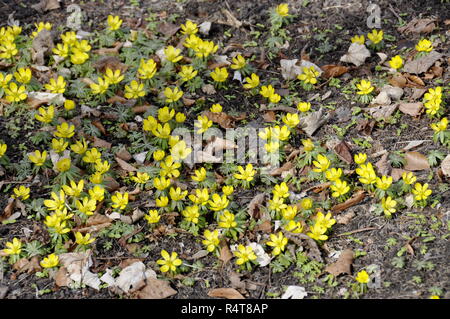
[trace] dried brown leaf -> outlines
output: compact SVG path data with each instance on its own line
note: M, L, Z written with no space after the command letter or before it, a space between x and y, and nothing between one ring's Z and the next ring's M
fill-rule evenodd
M413 60L406 62L403 68L403 71L409 73L415 74L419 74L427 72L433 64L443 56L442 54L434 50L430 52L430 53L423 57Z
M252 199L248 205L248 207L247 211L249 215L250 216L255 219L259 219L263 216L261 216L260 207L263 203L265 199L266 194L265 193L261 193L259 194L258 194Z
M134 172L138 170L135 167L116 156L115 159L119 165L122 169L128 172Z
M413 171L426 170L430 169L430 166L428 160L426 156L420 153L415 151L410 151L412 152L406 152L405 154L405 158L406 164L404 167L405 170Z
M344 141L342 141L338 143L334 148L335 153L337 154L339 158L346 162L346 163L351 164L353 163L353 158L351 154L349 144Z
M351 267L353 262L354 256L354 252L350 249L345 249L340 255L340 256L336 262L327 266L325 269L325 271L333 275L333 276L337 276L343 273L349 274L350 276L351 272Z
M450 176L450 154L448 154L441 163L441 169L443 174L448 177Z
M400 103L399 106L399 110L404 113L414 117L420 115L421 112L423 108L423 103L421 102L416 102L414 103Z
M429 33L433 31L435 29L436 25L435 23L436 19L432 18L418 19L420 18L415 18L412 20L406 25L398 28L398 31L405 34L414 33L418 34L423 33Z
M350 70L350 68L345 66L339 65L325 65L320 68L324 71L323 76L326 78L335 78L340 76L346 73Z
M332 207L331 210L333 213L337 213L342 211L359 203L360 202L364 199L366 195L364 191L362 190L361 190L357 192L350 198L343 203L338 204Z
M243 295L233 288L215 288L217 289L213 289L208 292L208 296L217 298L236 299L245 299Z
M284 172L286 172L290 170L294 167L294 165L291 161L287 162L280 167L272 170L269 174L269 175L274 176L278 176L282 174Z
M167 298L178 293L171 287L169 282L165 280L161 280L154 278L147 278L145 283L147 283L145 287L138 291L137 298L142 299L162 299Z

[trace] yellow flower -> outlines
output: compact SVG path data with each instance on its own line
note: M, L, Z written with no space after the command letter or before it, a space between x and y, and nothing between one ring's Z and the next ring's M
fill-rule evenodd
M30 69L28 68L19 68L14 74L14 76L18 82L25 84L29 83L32 77L32 74Z
M171 183L171 181L168 177L167 179L164 177L155 177L153 180L153 184L156 189L160 191L162 191L169 187Z
M118 30L120 28L123 21L121 20L119 16L115 16L109 15L107 18L107 23L109 27L109 30L114 31L114 30Z
M448 121L447 117L445 117L441 119L442 120L436 123L433 123L429 126L437 133L438 133L446 130L448 125Z
M316 69L312 66L308 68L306 67L303 68L303 73L299 74L296 78L306 83L312 84L316 84L318 82L317 79L318 75L319 77L319 72L315 70Z
M192 194L188 196L191 201L195 204L200 205L204 205L208 202L209 198L209 193L207 188L202 188L204 189L195 189L195 194Z
M69 46L67 43L58 43L52 50L53 53L63 58L65 58L69 56L70 47Z
M85 152L85 154L82 159L85 163L96 163L101 157L101 153L96 149L98 148L92 148L92 149Z
M100 159L95 162L95 168L96 172L101 173L99 174L104 174L109 171L110 167L110 165L108 161L106 160L102 162Z
M276 196L274 196L273 199L269 200L269 209L277 212L287 208L288 207L284 202L284 198Z
M276 196L283 198L285 198L289 197L289 189L286 183L287 182L283 182L280 184L275 185L273 190L272 191L273 195Z
M398 203L389 196L387 198L383 198L382 201L382 207L385 215L387 216L391 216L391 214L396 212L396 210L395 208L397 204Z
M210 109L210 111L214 113L218 113L222 112L222 106L220 104L216 103L217 104L213 104Z
M181 60L183 57L181 54L181 50L176 48L172 46L170 46L164 49L164 53L166 57L167 60L173 63L175 63Z
M228 200L226 195L224 195L220 196L219 194L215 193L216 194L212 194L211 198L208 202L209 205L211 210L216 211L220 211L228 207L229 203L229 200Z
M232 176L237 179L242 180L249 182L253 180L256 173L256 171L251 163L249 163L248 165L247 163L245 170L244 169L242 166L238 166L238 169L239 173L236 173Z
M59 195L59 197L57 193L53 192L51 192L51 201L50 199L44 200L44 204L47 208L49 210L61 210L64 208L65 204L65 194L63 190L60 190Z
M362 284L367 284L370 280L370 278L368 274L365 270L361 270L363 271L358 272L356 277L355 278L356 281Z
M189 20L188 19L185 23L180 26L181 28L181 33L187 35L192 35L197 33L198 31L198 29L197 24Z
M308 112L311 108L311 103L309 102L299 102L297 105L297 109L301 112Z
M229 185L230 186L223 186L222 188L222 192L225 194L223 195L230 196L234 191L234 190L233 186Z
M56 132L53 134L57 137L64 138L68 138L72 137L75 134L74 129L75 131L75 126L72 124L69 125L67 122L63 122L63 123L59 125L56 128Z
M352 37L351 40L352 43L364 44L365 42L365 36L363 35L356 35Z
M184 200L188 192L187 190L183 191L182 191L180 187L174 188L175 187L171 187L169 191L170 198L174 201L177 201Z
M144 97L146 94L144 88L144 84L142 83L140 83L135 80L132 80L130 84L125 86L125 98L130 99L136 99L142 97Z
M13 238L12 242L8 242L5 244L7 248L3 249L3 252L8 255L19 255L21 252L22 245L21 241L17 238Z
M291 128L295 128L300 122L300 121L299 117L297 113L287 113L286 115L282 117L282 121L289 127Z
M84 63L89 59L89 55L81 50L76 48L72 48L72 53L70 57L71 62L76 65L79 65Z
M76 232L75 235L76 243L79 245L83 245L83 246L91 244L95 240L94 238L90 238L91 235L88 233L87 233L83 236L84 235L80 232Z
M367 154L365 153L359 153L354 155L354 160L356 164L360 165L365 163L367 159Z
M45 162L47 157L47 153L48 152L44 151L42 153L38 150L37 150L32 153L28 155L29 160L34 163L38 167L43 165Z
M77 42L76 33L73 31L69 31L71 32L67 32L63 34L62 33L60 37L64 44L66 44L70 46L72 46Z
M62 158L64 159L60 159L56 164L56 170L59 172L65 172L69 170L71 166L71 162L70 158Z
M430 299L439 299L441 298L437 295L433 295L428 298Z
M62 188L64 191L66 195L74 197L79 197L83 191L84 187L84 181L82 178L78 183L78 184L74 181L70 181L70 186L68 185L63 185Z
M245 80L246 84L243 84L243 87L246 89L252 89L256 87L260 84L260 81L259 76L254 73L253 73L249 76L251 77L246 77Z
M332 182L339 180L343 173L341 168L335 169L337 168L330 168L332 169L328 169L325 173L326 178L330 181L334 181Z
M178 112L175 117L175 121L178 123L183 123L186 119L186 115L184 113Z
M371 84L371 82L363 79L360 83L356 84L356 88L357 87L359 91L358 90L357 94L362 95L367 95L371 93L374 89L374 88Z
M218 45L215 45L213 41L205 41L197 37L197 39L192 38L191 40L193 43L192 42L193 47L192 48L195 52L197 57L202 58L206 58L211 54L216 53L218 49ZM191 44L190 41L186 40L186 44L189 45ZM193 35L190 36L193 37ZM196 43L194 42L197 41Z
M336 220L332 218L332 217L331 213L327 213L325 216L322 212L319 211L316 216L315 223L315 224L325 228L326 229L331 228L336 222Z
M83 138L82 140L74 142L76 143L71 145L71 150L75 153L80 155L84 154L87 150L88 146L86 140Z
M234 255L239 259L235 260L237 265L241 265L246 263L257 259L257 257L254 252L252 247L250 246L244 246L241 244L239 244L236 251L234 251Z
M20 86L13 82L11 82L8 87L4 89L6 96L6 100L10 102L19 102L23 100L27 99L27 95L25 86L22 85Z
M182 212L182 214L188 222L190 222L194 224L198 224L199 220L200 213L199 212L198 206L187 206Z
M416 183L412 192L415 196L415 200L418 201L425 200L432 194L432 190L428 189L428 185L429 186L426 182L425 184Z
M263 96L263 97L268 98L274 94L275 94L275 91L271 84L267 86L262 86L259 93Z
M274 153L278 151L280 146L279 142L269 142L265 144L264 143L264 147L268 154L269 153Z
M173 156L169 155L165 158L165 160L160 163L161 168L160 175L162 176L166 176L170 178L177 178L180 174L179 170L177 169L182 165L178 162L174 162Z
M275 256L279 255L285 248L288 242L287 238L283 236L282 232L278 232L278 234L270 234L270 240L266 244L269 246L273 247L272 254Z
M244 57L240 54L238 55L232 59L233 65L232 63L230 67L235 70L239 70L245 67L246 65L246 61Z
M145 184L150 178L149 174L145 172L137 172L136 175L131 177L131 180L138 184Z
M302 209L307 210L311 209L313 205L313 200L309 198L304 198L303 200L302 198L301 205Z
M146 61L143 59L141 59L139 69L138 68L139 78L142 79L150 79L155 75L156 71L156 66L157 68L155 61L152 59L150 59Z
M305 139L307 140L302 140L302 144L305 152L311 152L314 148L314 143L310 140L312 139Z
M172 252L170 255L166 250L162 250L161 253L162 259L157 260L157 265L161 265L160 270L160 271L164 273L169 271L171 272L175 272L178 266L182 265L182 260L176 257L179 255L175 252Z
M75 108L75 102L73 100L67 99L66 99L64 103L64 107L67 111L71 110Z
M298 211L297 206L290 206L290 205L283 209L282 210L282 215L283 219L288 220L293 220L296 216Z
M194 78L198 73L192 66L183 65L181 68L181 71L177 74L181 77L182 81L186 82Z
M102 186L96 185L91 189L89 189L89 194L90 198L96 201L100 202L104 200L104 196L105 190Z
M52 29L52 24L48 22L39 22L39 24L36 24L35 22L36 31L32 33L32 38L34 38L40 32L45 29L49 31Z
M10 59L18 54L18 51L15 43L11 41L6 41L0 45L0 59Z
M337 197L345 195L350 189L350 187L348 186L346 181L343 181L339 179L337 179L331 187L330 187L333 192L332 195L333 197Z
M282 126L281 128L278 126L276 126L272 128L272 138L276 140L278 139L279 140L284 141L288 139L290 135L290 132L287 126Z
M121 210L124 210L128 204L128 193L126 192L124 193L116 192L115 195L111 196L111 199L113 203L111 206L114 208L117 208Z
M393 57L389 62L390 67L396 70L400 69L403 65L403 60L400 55L397 55Z
M416 176L411 172L403 172L402 177L403 182L408 185L410 185L416 182Z
M203 245L206 247L207 251L212 252L217 248L220 242L219 237L219 232L217 229L213 231L205 230L204 235L205 239L203 240L202 241Z
M323 241L328 239L328 237L325 233L327 229L321 225L317 223L314 224L314 225L310 227L310 232L307 233L308 236L315 240L319 241Z
M55 139L52 139L52 148L55 152L60 153L61 153L67 148L68 144L68 142L66 142L64 138L57 139L53 138Z
M88 216L89 216L93 215L95 210L96 210L97 203L96 200L85 196L82 200L83 201L77 200L76 202L76 206L79 211L84 214Z
M162 150L156 150L153 154L153 159L156 161L161 161L165 156L165 152Z
M59 258L58 256L54 254L50 254L41 261L40 264L43 268L52 268L58 266L59 262Z
M212 125L213 124L211 120L205 115L206 116L201 116L199 115L196 122L194 124L195 127L199 128L196 132L197 134L201 134L207 131Z
M321 173L319 172L325 172L329 167L331 163L327 157L321 154L320 153L317 157L317 161L313 161L313 164L316 168L313 169L314 173L315 172Z
M290 232L295 233L302 233L303 231L303 227L301 223L302 222L297 222L293 220L289 220L289 221L284 227L284 229Z
M387 190L391 185L393 180L391 176L387 177L388 176L382 176L381 178L377 177L376 180L376 187L379 189L383 190Z
M275 10L278 15L282 17L285 17L289 15L289 8L287 3L282 3L277 6Z
M269 97L269 102L272 103L276 104L277 103L281 100L281 96L279 94L275 93L270 96Z
M167 206L169 201L168 197L164 196L160 196L162 197L157 198L155 201L157 207L165 207Z
M29 198L30 196L30 188L26 187L22 185L20 187L16 187L13 189L14 195L11 197L16 198L20 198L23 200L25 200Z
M183 91L182 91L177 87L176 86L173 90L169 87L166 87L164 91L164 95L166 98L165 102L168 103L173 103L178 101L183 95Z
M166 139L170 138L171 130L170 124L168 123L163 124L165 125L159 124L157 124L156 127L153 128L152 133L157 137L162 139Z
M147 222L150 224L154 224L159 222L160 218L160 216L157 210L149 210L148 214L143 217L147 220Z
M106 68L105 75L104 74L105 81L109 83L110 84L117 84L121 82L124 78L124 75L121 74L121 70L119 69L114 70L114 71L109 68Z
M210 75L215 82L225 82L227 79L229 74L228 73L227 69L224 67L222 68L216 67L215 70L210 73Z
M50 79L49 83L44 85L44 88L52 93L64 93L65 91L66 86L66 82L62 76L58 76L57 80L56 80L53 78Z
M430 52L433 50L433 46L430 40L426 39L421 39L415 47L416 51L421 52Z
M376 174L371 163L366 164L362 164L355 170L358 175L360 176L359 181L364 184L368 185L373 184L376 182L376 178L377 178Z
M183 45L188 48L194 49L197 52L199 49L200 44L204 41L193 33L185 38ZM200 56L198 57L203 57L201 56Z
M377 44L383 40L383 34L384 36L383 30L376 31L378 30L374 29L373 28L372 32L367 34L368 39L374 44Z
M10 74L4 75L4 74L0 72L0 87L2 88L6 88L8 84L11 80L13 76Z
M35 114L35 119L36 119L41 122L45 123L49 123L53 120L54 116L54 107L55 106L51 105L46 109L42 107L41 106L38 110L38 114Z
M205 180L207 172L206 172L205 168L201 167L201 168L194 171L195 176L194 174L191 178L193 180L197 182L201 182Z

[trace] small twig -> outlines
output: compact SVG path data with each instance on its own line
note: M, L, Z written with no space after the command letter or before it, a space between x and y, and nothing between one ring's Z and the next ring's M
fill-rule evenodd
M366 227L368 228L364 228L348 232L337 235L336 236L338 237L350 235L356 233L367 231L374 230L378 230L382 228L383 227L377 228L379 227Z

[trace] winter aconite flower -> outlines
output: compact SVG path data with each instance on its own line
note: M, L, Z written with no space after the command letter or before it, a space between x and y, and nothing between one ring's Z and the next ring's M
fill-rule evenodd
M417 44L415 47L416 51L421 52L430 52L433 50L433 46L431 41L427 39L421 39Z
M332 191L332 197L339 197L344 195L349 192L350 188L347 183L346 181L343 181L339 179L337 179L331 187L330 187Z
M11 197L16 198L20 198L21 200L25 200L29 198L30 196L30 188L22 185L13 189L14 195Z
M32 77L32 74L30 69L28 68L19 68L14 74L14 76L19 83L25 84L29 83Z
M289 15L289 8L287 3L282 3L277 6L275 10L278 15L282 17L285 17Z
M47 153L48 152L44 151L42 153L38 150L36 150L28 156L29 160L34 163L38 167L43 165L45 162L47 157Z
M367 159L367 154L363 153L359 153L354 155L354 160L356 164L360 165L365 163Z
M234 252L234 254L237 258L236 263L238 265L242 265L250 261L253 261L257 259L257 257L253 250L254 249L250 246L243 246L241 243Z
M297 107L297 109L301 112L308 112L311 108L311 103L309 102L298 102Z
M376 44L380 43L383 39L383 34L384 36L383 30L376 31L378 30L374 29L367 35L367 36L370 41L374 44Z
M246 66L246 62L245 58L241 55L240 54L238 55L232 59L232 63L233 62L230 67L235 70L239 70L245 67Z
M126 192L124 193L116 192L115 195L111 196L111 199L113 203L112 206L113 208L117 208L121 210L124 210L128 204L128 193Z
M352 37L351 40L352 43L364 44L365 42L365 36L363 35L356 35Z
M76 243L79 245L84 245L82 246L88 245L95 241L95 239L94 238L90 238L91 235L88 233L87 233L83 236L84 235L80 232L76 232L75 235Z
M196 34L198 32L198 28L197 24L189 20L188 19L185 23L180 26L182 35L183 34L188 35Z
M374 88L371 84L371 82L363 79L360 83L356 84L356 86L358 89L357 94L362 95L367 95L371 93L374 89Z
M429 186L426 182L425 184L416 183L412 192L415 196L415 200L418 201L425 200L432 194L432 190L428 189L428 185Z
M91 83L90 86L91 90L94 95L100 95L106 93L109 87L109 82L101 77L98 77L98 83Z
M316 168L313 169L314 172L324 172L328 169L331 164L327 157L321 154L319 154L316 161L313 161L313 164Z
M62 124L56 126L56 132L53 134L57 137L64 138L68 138L72 137L75 134L74 129L75 131L75 126L72 124L69 125L67 122L63 122Z
M41 261L40 264L43 268L52 268L58 266L59 262L59 258L58 256L54 254L50 254Z
M44 85L44 88L52 93L64 93L66 88L66 82L62 76L58 76L58 77L56 80L53 78L50 79L49 83Z
M319 72L313 66L309 67L304 67L302 71L304 71L296 77L298 78L298 79L308 84L312 84L313 85L317 83L317 77L319 76Z
M181 67L181 71L178 74L182 80L182 81L186 82L194 78L198 73L192 66L188 65L184 65Z
M254 73L253 72L250 76L245 78L245 82L247 83L243 84L243 86L245 89L252 89L256 87L260 84L260 81L259 76Z
M400 55L397 55L393 57L389 62L390 67L396 70L400 69L403 65L403 60Z
M232 176L237 179L242 180L249 182L253 180L255 173L256 175L256 171L257 170L253 169L253 165L251 163L247 164L245 170L242 166L238 166L238 173L236 173Z
M178 101L183 95L183 91L182 91L177 87L176 86L173 90L169 87L166 87L164 91L164 95L166 98L165 102L168 103L173 103Z
M282 232L278 232L278 234L270 234L270 240L266 244L269 246L273 247L272 254L275 256L279 255L285 248L288 242L287 238L283 236Z
M36 119L41 122L46 123L50 123L53 119L54 117L55 109L53 105L51 105L46 109L42 107L41 106L38 110L38 114L35 114L35 119Z
M110 31L118 30L122 24L123 21L121 20L119 16L115 16L109 15L107 18L107 23Z
M205 230L204 234L204 238L205 238L202 242L205 247L206 247L207 251L212 252L217 248L220 242L219 236L219 232L217 229L211 232L210 230Z
M227 79L229 74L228 73L227 69L224 67L222 68L216 67L215 70L210 73L210 75L215 82L220 82L218 83L225 82Z
M142 97L144 97L146 94L144 90L144 84L142 83L136 82L138 81L132 80L130 84L125 86L125 98L130 99L136 99Z
M147 60L141 59L140 64L138 71L138 77L141 79L147 80L152 78L155 74L157 69L156 68L156 64L154 60L152 59Z
M159 222L161 216L159 214L157 210L149 210L148 214L143 217L147 220L147 222L150 224L155 224Z
M368 274L365 270L361 270L363 271L358 272L356 277L355 278L356 281L362 284L367 284L370 280L370 278Z
M6 96L6 100L10 102L19 102L23 100L27 99L27 95L25 86L22 85L20 86L13 82L11 82L8 87L4 89Z
M167 272L175 272L178 266L182 265L182 260L176 257L179 255L175 252L172 252L170 255L166 250L162 250L161 253L162 259L157 260L157 264L161 266L160 271L164 273Z
M3 252L7 255L19 255L21 252L22 245L21 241L17 238L13 238L12 242L8 242L5 244L7 248L3 249Z
M196 132L197 134L201 134L207 131L212 125L213 124L211 120L205 115L203 116L199 115L196 122L194 124L195 127L199 128Z
M237 222L235 220L235 215L227 210L226 210L220 215L219 220L219 227L226 229L234 228L237 226Z
M396 212L396 210L395 208L397 204L397 202L390 197L390 196L387 197L382 199L382 203L381 203L383 210L384 214L389 217L391 214Z
M183 57L181 54L181 50L176 48L172 46L170 46L164 49L164 53L166 57L167 60L173 63L175 63L181 60Z

